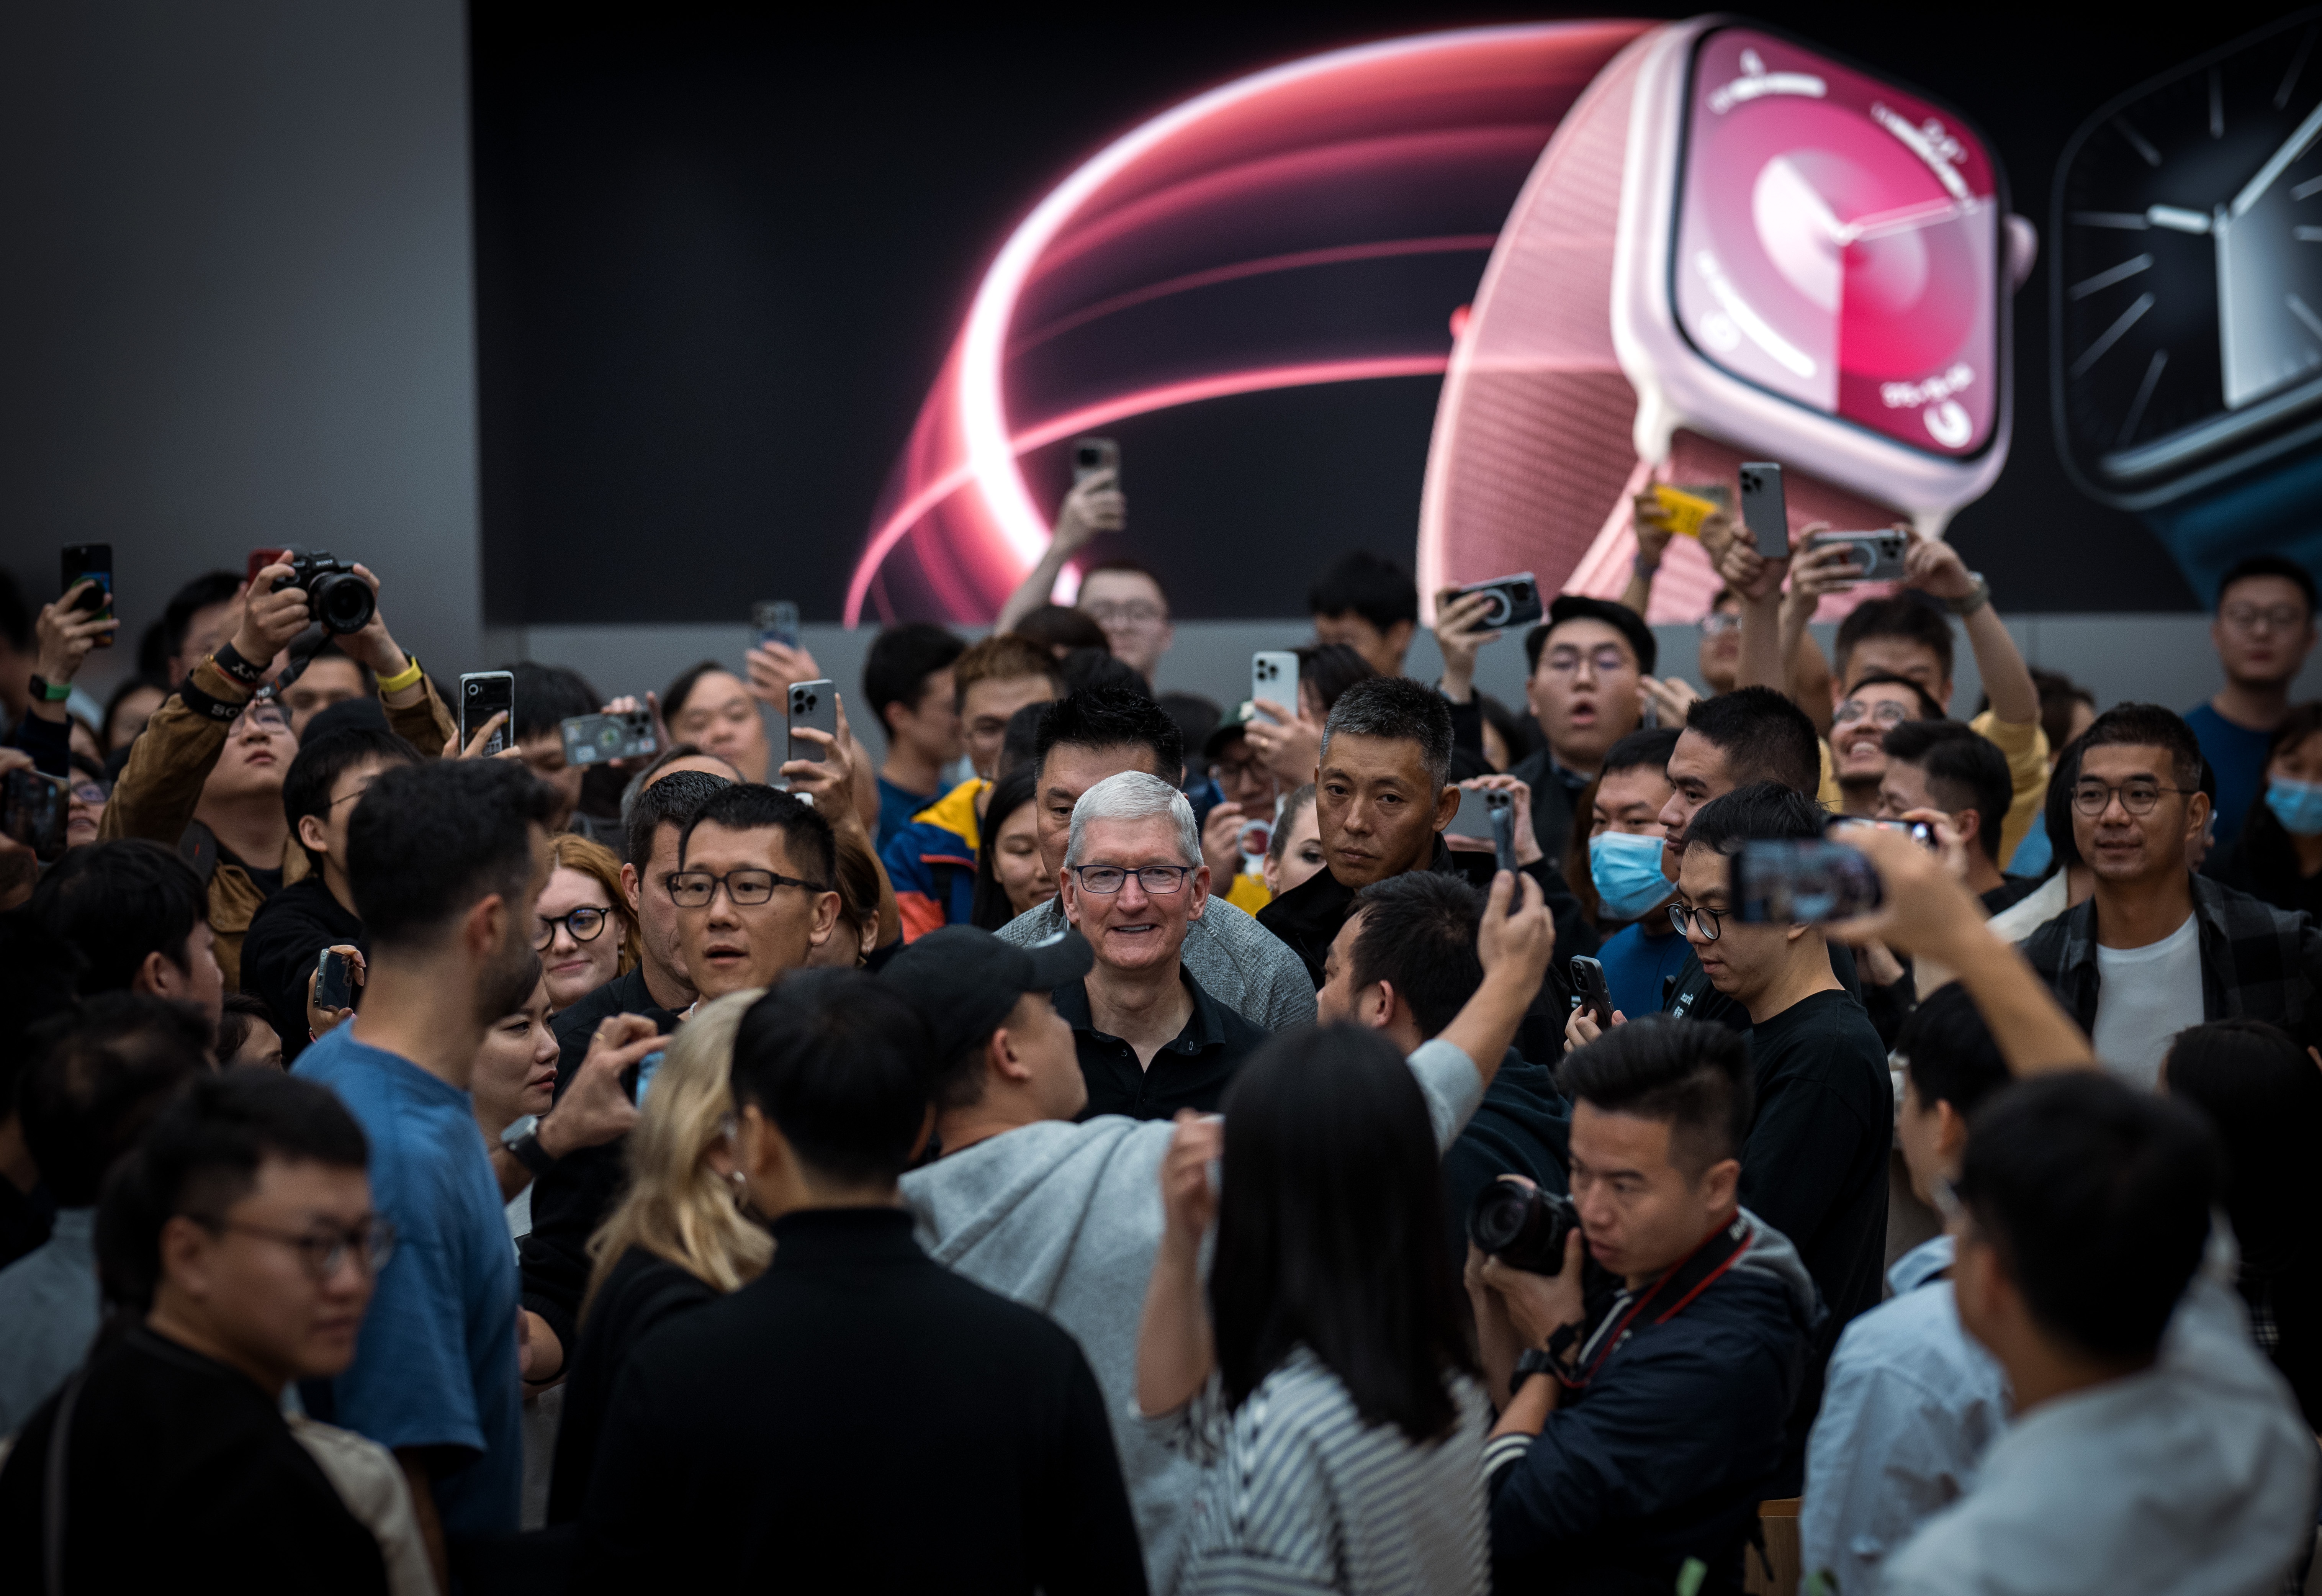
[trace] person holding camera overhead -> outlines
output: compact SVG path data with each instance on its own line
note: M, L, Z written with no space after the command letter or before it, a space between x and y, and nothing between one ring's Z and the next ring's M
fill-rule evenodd
M219 961L228 989L240 987L241 943L259 905L284 885L306 874L307 860L284 814L283 782L297 749L287 716L265 688L283 652L313 619L309 592L289 558L279 556L259 571L235 601L229 639L196 664L138 737L105 810L101 838L148 838L185 853L205 882ZM374 673L389 727L423 752L442 747L456 727L421 667L395 643L374 600L360 628L341 637L340 648ZM358 564L352 571L377 593L379 580Z
M1620 1027L1567 1057L1560 1080L1572 1098L1570 1225L1531 1226L1518 1234L1532 1244L1489 1257L1471 1244L1466 1275L1487 1388L1501 1411L1484 1455L1496 1588L1741 1591L1742 1554L1760 1500L1773 1495L1783 1461L1785 1421L1801 1388L1809 1344L1825 1316L1811 1278L1787 1238L1738 1204L1744 1142L1754 1107L1751 1064L1743 1041L1725 1027L1652 1017ZM1611 1297L1583 1302L1583 1249L1622 1283Z

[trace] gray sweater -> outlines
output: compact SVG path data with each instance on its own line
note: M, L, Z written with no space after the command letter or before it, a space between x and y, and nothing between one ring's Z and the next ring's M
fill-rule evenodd
M1202 1471L1150 1429L1129 1419L1135 1390L1137 1344L1145 1296L1164 1225L1157 1171L1175 1132L1173 1123L1106 1116L1083 1123L1040 1122L1003 1133L906 1175L900 1185L921 1243L932 1257L983 1286L1050 1315L1079 1341L1103 1390L1145 1552L1151 1591L1161 1596L1174 1590L1183 1557L1185 1518L1201 1490ZM1459 1048L1440 1039L1423 1044L1408 1059L1429 1105L1439 1149L1449 1145L1476 1110L1485 1087L1474 1064Z
M1184 966L1206 992L1264 1030L1315 1023L1317 1011L1314 986L1300 959L1288 946L1244 912L1213 894L1206 902L1201 917L1189 922L1181 955ZM1002 940L1022 947L1041 941L1067 928L1060 894L1011 920L997 933Z

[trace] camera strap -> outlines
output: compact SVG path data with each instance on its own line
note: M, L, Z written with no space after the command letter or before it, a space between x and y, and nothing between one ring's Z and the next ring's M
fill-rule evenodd
M1643 1316L1651 1313L1650 1325L1668 1324L1745 1254L1754 1236L1753 1225L1738 1209L1725 1225L1705 1236L1691 1253L1643 1290L1616 1316L1610 1315L1590 1344L1583 1347L1574 1372L1561 1379L1566 1388L1577 1390L1587 1386Z

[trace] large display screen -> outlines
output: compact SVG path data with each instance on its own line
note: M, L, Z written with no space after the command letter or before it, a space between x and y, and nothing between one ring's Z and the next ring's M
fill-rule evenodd
M1740 379L1940 456L1967 456L1987 445L1998 412L1997 311L2000 210L1992 162L1979 139L1949 114L1775 35L1736 26L1705 33L1694 57L1672 275L1678 323L1705 356Z

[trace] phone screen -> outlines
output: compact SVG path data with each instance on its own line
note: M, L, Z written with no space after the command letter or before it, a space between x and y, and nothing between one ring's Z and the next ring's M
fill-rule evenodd
M480 751L485 756L495 755L510 746L513 714L513 676L505 671L462 674L460 684L461 715L460 737L462 748L494 713L507 711L510 720L496 729Z
M60 595L86 578L95 582L99 594L86 597L75 607L79 610L91 612L87 619L114 619L113 555L109 543L64 546L62 551ZM95 637L93 647L110 647L114 640L111 634Z

